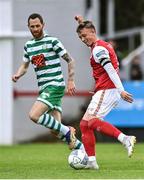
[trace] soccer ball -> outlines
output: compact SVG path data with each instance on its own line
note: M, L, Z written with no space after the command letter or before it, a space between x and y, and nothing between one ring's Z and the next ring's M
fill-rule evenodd
M85 151L80 149L76 149L78 150L73 150L70 154L68 158L68 162L71 167L75 169L81 169L85 168L88 162L88 157Z

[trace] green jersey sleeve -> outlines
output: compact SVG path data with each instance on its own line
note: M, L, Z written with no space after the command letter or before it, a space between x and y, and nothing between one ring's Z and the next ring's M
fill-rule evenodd
M30 61L29 56L27 50L27 46L25 44L24 48L23 57L23 61L25 62L29 62Z
M66 53L67 53L67 52L63 45L58 39L55 39L52 41L53 49L56 53L57 54L61 57Z

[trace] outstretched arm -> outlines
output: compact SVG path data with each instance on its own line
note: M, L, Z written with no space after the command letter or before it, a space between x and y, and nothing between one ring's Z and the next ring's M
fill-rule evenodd
M68 78L67 91L72 95L76 94L75 93L75 89L74 76L74 61L71 56L67 53L65 53L62 57L68 64Z
M18 69L16 73L16 75L15 73L12 77L13 82L17 82L19 78L25 74L26 73L29 66L29 62L23 62L23 63Z

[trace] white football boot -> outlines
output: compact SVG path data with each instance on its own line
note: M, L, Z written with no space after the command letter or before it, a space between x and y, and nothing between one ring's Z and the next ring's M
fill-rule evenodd
M134 136L126 136L123 141L123 145L124 145L128 152L128 157L131 157L133 153L134 149L134 146L136 142L136 137Z
M86 165L85 169L89 169L98 170L99 168L98 164L97 164L96 160L92 161L88 161L87 165Z

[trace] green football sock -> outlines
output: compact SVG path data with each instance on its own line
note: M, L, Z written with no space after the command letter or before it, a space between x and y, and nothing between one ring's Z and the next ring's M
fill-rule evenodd
M63 133L61 134L66 135L69 131L70 130L69 127L68 127L64 125L58 121L52 116L48 114L44 114L41 116L40 117L37 123L42 125L53 130L58 132L59 133Z
M49 128L53 130L58 132L58 133L57 137L62 140L62 141L67 142L65 136L69 131L70 130L69 127L68 127L64 125L58 121L52 116L46 113L47 114L43 114L42 117L41 115L37 123L43 125L41 126L46 126L44 127ZM75 148L73 149L84 149L84 147L82 143L77 139L76 138Z

